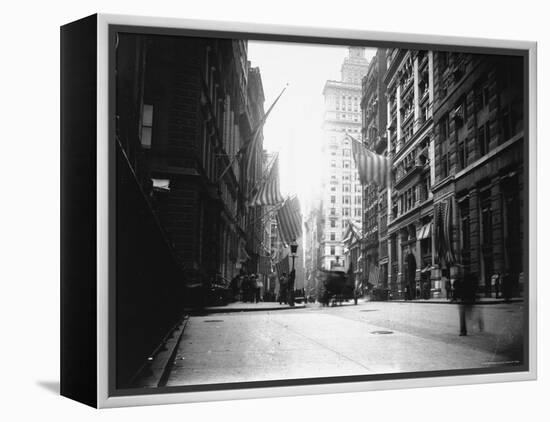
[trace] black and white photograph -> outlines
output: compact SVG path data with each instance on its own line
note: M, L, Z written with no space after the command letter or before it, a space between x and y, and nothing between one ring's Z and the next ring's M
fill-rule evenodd
M547 393L550 389L548 284L549 216L550 147L546 115L550 109L550 37L544 3L535 1L359 1L234 0L182 1L99 0L40 2L6 2L2 32L2 249L2 420L109 421L293 422L299 421L513 422L548 421Z
M110 30L109 148L113 155L112 177L115 257L110 283L112 323L110 381L113 394L147 394L156 389L163 392L293 385L525 371L529 366L528 275L529 231L526 55L522 52L433 45L263 37L238 38L214 32L167 34L116 26Z

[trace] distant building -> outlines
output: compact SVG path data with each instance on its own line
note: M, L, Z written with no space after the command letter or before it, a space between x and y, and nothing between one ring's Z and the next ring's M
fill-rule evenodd
M349 52L342 65L340 81L327 81L323 90L325 101L325 111L323 125L323 147L325 155L325 168L322 193L322 219L323 223L319 254L320 266L326 270L338 266L345 266L343 237L347 229L349 219L361 225L362 203L362 193L356 168L353 160L350 141L345 138L346 131L356 138L360 138L361 128L361 112L360 108L361 94L361 80L367 71L368 62L365 56L365 49L360 47L349 47Z
M304 229L305 227L304 238L305 258L304 262L305 272L305 283L306 293L314 297L316 296L316 271L322 267L321 264L322 257L320 254L321 249L320 248L323 232L323 221L321 205L320 203L315 203L312 208L305 217Z

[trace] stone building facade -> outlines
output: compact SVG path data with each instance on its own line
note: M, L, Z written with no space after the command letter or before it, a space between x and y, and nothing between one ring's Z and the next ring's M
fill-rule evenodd
M361 264L360 268L363 275L369 283L378 288L387 288L388 260L388 241L387 228L388 208L387 197L388 191L387 187L371 184L363 187L363 217L362 228L363 238L361 244ZM362 95L361 99L362 119L362 141L368 149L382 155L387 155L387 111L386 88L384 81L386 70L386 49L378 49L375 55L369 64L368 71L362 82Z
M363 81L362 104L363 141L369 149L380 154L386 153L392 162L390 184L387 189L375 189L369 185L364 190L363 247L366 269L370 262L376 262L374 245L378 239L379 276L374 278L380 288L388 288L394 298L415 298L444 297L455 281L470 277L477 283L479 292L492 297L520 295L525 281L523 275L525 224L525 185L523 118L524 111L523 61L521 57L470 54L453 52L390 49L378 50L375 60L382 60L381 51L385 52L386 68L381 82L370 69ZM379 142L376 119L380 117L381 105L376 90L384 92L387 110L386 143ZM367 270L368 278L373 279L372 271Z
M431 295L434 259L433 198L432 189L434 175L433 166L434 161L433 114L434 91L433 86L433 53L429 51L419 51L391 49L387 51L387 69L384 79L387 89L387 120L388 156L392 159L391 184L388 193L388 260L388 285L394 297L409 298L425 297ZM437 280L433 285L433 289L440 289Z
M444 213L450 213L448 228L442 227L438 241L438 262L442 275L452 279L472 276L477 283L479 291L487 296L506 295L519 295L522 289L524 253L523 243L526 225L524 206L525 200L524 171L524 107L523 62L522 57L482 55L460 53L434 52L434 89L435 182L432 187L438 223L445 226Z
M116 132L117 138L172 248L173 253L185 276L185 284L207 286L213 282L229 281L242 267L256 273L261 244L262 231L257 218L263 210L246 208L246 201L250 188L262 174L263 163L260 146L251 174L246 175L242 161L235 160L229 170L221 176L241 147L251 136L263 114L263 94L260 72L247 61L247 41L177 37L136 36L120 34L117 40L117 67L116 78L117 100Z
M360 138L361 124L361 113L360 109L361 93L361 79L367 71L368 62L365 56L365 49L358 47L349 47L349 52L342 65L340 81L327 81L323 90L325 102L325 111L323 125L323 146L326 170L322 184L322 213L323 227L319 253L321 268L328 269L339 267L345 267L343 238L350 219L361 225L362 201L362 192L357 173L352 157L350 141L345 138L346 131L356 138Z

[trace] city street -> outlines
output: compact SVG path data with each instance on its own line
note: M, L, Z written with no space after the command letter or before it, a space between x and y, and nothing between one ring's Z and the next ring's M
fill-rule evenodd
M168 386L353 375L360 375L422 371L495 367L519 364L523 339L521 326L523 303L477 305L476 310L484 321L483 333L470 322L468 336L459 336L459 323L458 306L453 304L390 302L364 302L354 307L351 303L338 307L323 308L314 303L303 309L268 311L221 313L190 317L182 338L167 382Z

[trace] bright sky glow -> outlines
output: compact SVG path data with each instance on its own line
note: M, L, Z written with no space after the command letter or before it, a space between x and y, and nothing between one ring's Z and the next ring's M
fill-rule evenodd
M347 51L345 47L307 44L249 41L248 46L248 56L252 66L260 68L265 96L264 108L266 111L288 82L287 89L269 116L264 127L264 148L271 152L279 151L279 157L281 188L283 195L297 194L302 204L302 209L307 208L320 190L322 133L324 102L322 91L327 79L340 80L340 68Z

